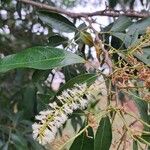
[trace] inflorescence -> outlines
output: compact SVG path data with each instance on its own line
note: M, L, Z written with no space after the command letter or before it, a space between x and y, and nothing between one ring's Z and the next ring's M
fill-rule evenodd
M87 85L85 84L79 84L81 85L75 84L74 88L63 91L61 95L57 97L59 101L62 105L60 106L55 102L49 104L50 108L49 110L45 110L40 112L39 115L36 116L36 119L38 123L34 123L32 126L33 130L33 138L38 140L39 142L40 143L44 145L51 142L54 139L57 132L60 127L67 121L68 117L68 115L72 114L74 110L80 109L84 109L87 107L88 103L87 94L88 94L87 89ZM86 92L86 97L85 95Z

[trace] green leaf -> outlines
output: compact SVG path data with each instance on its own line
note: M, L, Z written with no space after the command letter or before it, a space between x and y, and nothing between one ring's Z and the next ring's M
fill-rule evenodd
M40 46L36 47L33 47L25 50L16 54L9 55L0 60L0 72L5 72L12 69L19 68L30 68L39 69L43 70L50 69L57 67L61 67L77 63L84 63L84 59L75 54L72 53L61 49L49 47L50 46Z
M75 25L66 18L63 16L57 13L44 11L39 11L39 17L41 21L42 19L43 23L45 23L51 27L62 32L66 32L68 33L75 32L76 30L76 29Z
M148 112L148 107L147 102L142 100L138 95L137 93L136 95L136 91L131 90L133 91L131 93L134 101L137 106L138 109L141 116L141 119L146 122L148 123L149 119L147 112Z
M68 40L67 38L57 35L56 35L49 37L48 41L49 39L48 45L54 47L62 44L66 44Z
M133 99L133 100L137 106L138 109L142 120L148 124L150 124L150 119L148 113L148 103L139 97L139 96L136 91L133 90L129 93L132 95ZM143 132L142 138L148 142L150 142L150 136L148 134L144 134ZM145 125L144 126L144 131L146 131L150 132L150 128Z
M90 46L93 46L94 44L93 39L90 33L89 33L85 31L84 32L80 32L80 37L82 41L86 44Z
M110 121L108 116L107 116L103 118L102 118L99 124L99 126L96 133L94 145L94 150L109 150L111 144L112 138L112 131Z
M138 146L137 141L133 140L133 150L138 150Z
M12 140L14 145L16 148L16 150L24 150L28 149L27 141L26 140L22 135L18 134L11 134L11 140Z
M50 70L35 70L32 76L32 81L35 83L40 82L44 82L47 78L50 73Z
M34 114L36 111L35 107L36 105L34 104L38 103L36 101L37 96L36 98L37 94L36 96L37 91L35 87L33 86L35 85L29 84L28 85L24 90L23 93L23 97L22 101L18 104L18 107L22 110L24 114L24 118L29 119L33 118L35 114Z
M138 51L138 53L134 53L135 58L136 57L144 63L149 66L150 66L150 47L146 47L148 48L143 48L143 52L142 50L143 53L139 53Z
M126 33L125 35L125 33L117 32L113 32L112 35L118 38L123 41L125 40Z
M88 127L87 130L87 132L85 131L76 138L71 146L69 150L94 150L94 136L93 129L90 127Z
M139 34L138 30L134 29L136 31L131 34L131 32L127 32L127 33L124 40L125 45L128 49L129 45L131 47L135 45L138 41L138 38Z
M87 73L84 66L81 64L77 64L75 65L74 65L63 67L62 71L65 76L65 79L67 83L70 79L71 79L79 75L79 74L83 74Z
M140 20L132 24L128 29L128 33L131 35L135 34L133 33L137 31L138 31L139 34L144 34L146 30L147 27L150 26L150 16L149 18L143 19Z
M31 137L28 137L27 139L30 144L31 144L32 148L31 150L47 150L44 148L45 147L40 144L35 140Z
M132 24L131 19L128 17L124 16L120 16L114 23L110 31L113 32L120 32L125 30L128 26Z
M61 93L63 90L73 87L75 83L80 84L87 82L85 83L90 84L92 83L96 80L97 76L96 74L81 74L83 75L79 75L71 79L64 85L63 85L57 93L57 95Z
M109 7L112 8L113 8L117 5L118 1L119 0L109 0Z
M128 48L130 46L134 46L134 43L135 45L138 39L138 36L145 33L147 27L150 26L150 18L146 18L148 19L142 19L134 23L130 26L129 26L128 30L126 34L125 40L124 42L126 47Z
M6 143L0 147L1 150L8 150L9 143L8 142Z

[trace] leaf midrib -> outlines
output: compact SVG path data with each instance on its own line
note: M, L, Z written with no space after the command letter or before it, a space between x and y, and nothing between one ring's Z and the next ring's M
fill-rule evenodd
M6 65L8 64L2 66L5 67L6 67L18 65L26 65L32 63L36 64L37 63L44 62L52 60L64 59L65 57L66 56L62 57L57 57L49 59L46 59L38 61L34 61L29 63L30 62L24 62L20 63L10 64Z

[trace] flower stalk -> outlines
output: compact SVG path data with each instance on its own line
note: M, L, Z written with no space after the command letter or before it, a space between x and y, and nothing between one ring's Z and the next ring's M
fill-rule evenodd
M57 97L59 101L60 101L62 105L60 106L55 102L49 104L50 110L46 110L42 111L35 117L38 123L34 123L32 126L33 130L33 138L38 140L40 144L42 144L44 145L51 142L54 139L57 132L60 127L67 121L68 117L68 115L72 114L74 110L80 109L84 109L86 108L88 104L88 100L86 96L85 97L85 92L87 95L87 85L85 84L80 84L82 85L75 84L74 88L72 90L68 89L65 91L63 91L61 95Z

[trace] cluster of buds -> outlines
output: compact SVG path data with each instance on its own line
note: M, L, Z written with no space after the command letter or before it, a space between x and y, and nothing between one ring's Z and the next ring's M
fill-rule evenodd
M86 108L88 104L88 100L87 96L89 97L87 90L88 88L86 84L79 84L81 85L76 84L75 83L74 88L63 91L61 95L57 97L59 101L61 104L60 106L55 102L49 104L50 109L42 111L36 117L37 122L32 125L33 131L33 138L39 141L40 144L44 145L52 142L55 138L55 136L59 128L63 126L63 124L67 121L68 117L68 115L72 114L74 110L80 109L84 109Z
M147 88L150 88L150 69L148 68L143 68L145 67L141 68L141 70L139 70L139 75L138 76L140 80L144 81L144 83Z

